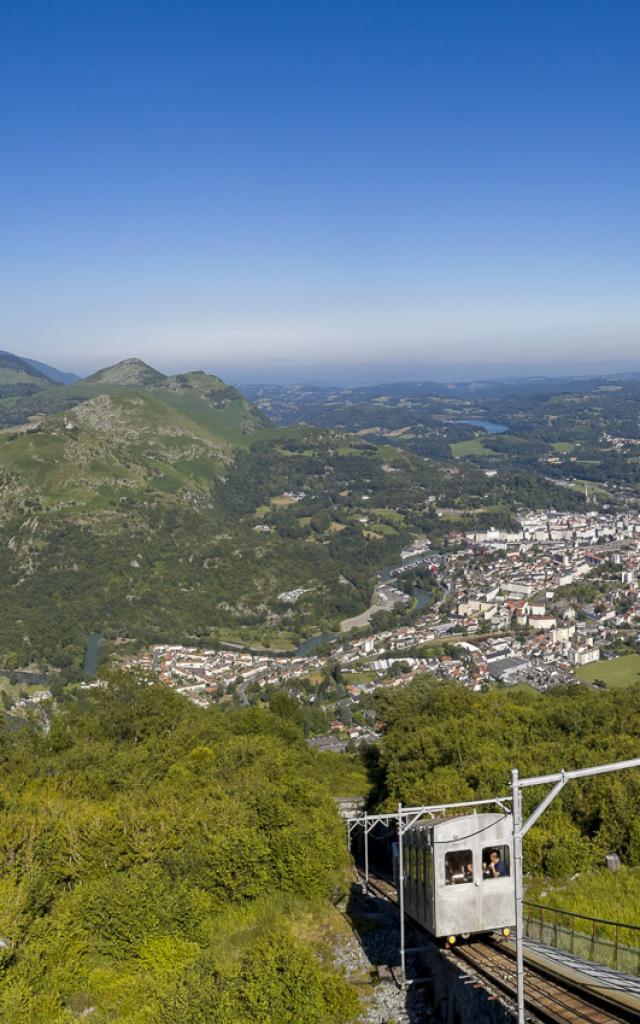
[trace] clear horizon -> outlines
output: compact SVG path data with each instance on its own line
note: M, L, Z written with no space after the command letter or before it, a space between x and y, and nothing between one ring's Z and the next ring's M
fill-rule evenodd
M0 53L4 149L0 197L0 348L83 373L136 354L152 364L177 369L270 366L279 360L301 366L504 366L513 374L583 372L582 367L633 368L640 338L640 142L636 129L640 111L640 7L631 2L456 2L447 5L328 2L316 8L289 2L204 5L194 0L161 6L140 0L87 7L73 0L61 6L26 0L1 14Z
M202 371L219 376L229 383L239 385L302 385L338 387L377 386L419 382L448 383L471 383L479 381L522 380L540 378L553 379L600 377L635 373L640 374L640 359L625 361L615 359L576 363L541 363L537 364L472 362L452 363L390 361L386 362L353 362L334 360L327 363L315 363L283 358L268 361L248 360L243 362L175 361L164 359L143 361L168 376L189 371ZM62 365L55 361L47 364L58 370L75 373L82 378L114 364L94 362ZM30 353L10 353L37 362L37 358ZM130 354L123 359L141 358Z

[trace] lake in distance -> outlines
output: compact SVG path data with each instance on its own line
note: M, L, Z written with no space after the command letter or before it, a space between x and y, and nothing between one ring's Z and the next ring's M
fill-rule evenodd
M498 434L507 432L509 428L506 425L491 421L479 419L466 419L459 422L483 428L488 434Z

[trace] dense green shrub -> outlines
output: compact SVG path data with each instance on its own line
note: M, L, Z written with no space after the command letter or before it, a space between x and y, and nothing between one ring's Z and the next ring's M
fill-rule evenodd
M323 774L323 761L305 746L301 730L266 710L201 710L160 686L142 687L135 678L120 674L103 690L64 706L47 737L27 729L15 734L0 731L2 762L0 827L0 1019L11 1024L66 1024L88 1008L95 1024L150 1024L263 1021L329 1024L350 1020L356 1010L352 992L340 976L325 968L313 950L295 937L291 924L312 905L318 910L344 879L346 852L343 827Z
M486 693L472 693L456 682L422 678L402 691L382 692L377 699L379 715L388 723L377 768L380 801L392 808L400 800L409 805L487 797L509 793L510 768L517 767L524 776L617 761L638 756L640 745L640 684L626 690L603 693L577 686L557 689L543 696L498 688ZM616 850L629 865L640 865L640 842L637 821L640 816L640 769L571 783L526 837L525 864L529 870L556 876L569 875L590 865L601 864L605 854ZM543 788L525 792L525 810L534 806L547 790Z

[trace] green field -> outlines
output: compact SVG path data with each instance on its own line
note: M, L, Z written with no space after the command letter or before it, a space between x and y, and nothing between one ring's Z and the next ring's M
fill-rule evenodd
M595 494L599 497L605 500L611 500L612 494L601 485L588 480L585 480L576 478L569 486L571 490L583 493L585 492L585 484L592 495Z
M509 444L515 448L519 446L526 446L528 442L526 438L519 435L507 432L491 435L487 434L485 439L488 438L500 439L501 442Z
M392 509L386 508L373 508L371 511L372 516L374 516L378 519L391 525L401 527L405 524L405 517L402 513Z
M640 654L630 654L612 660L597 662L578 669L577 674L581 680L591 682L602 680L609 688L618 689L629 687L640 680Z
M377 673L369 670L352 670L344 673L344 677L346 684L361 684L368 683L377 678Z
M297 645L297 638L287 631L281 631L276 628L254 628L241 626L236 629L221 627L215 630L216 639L220 642L234 644L254 650L270 651L288 653L294 651Z
M484 456L494 454L485 447L481 438L474 438L470 440L457 442L450 445L452 455L456 458L460 458L470 455L475 455Z
M439 513L439 518L448 523L453 527L464 529L466 526L464 518L464 511L459 514L452 512Z
M397 530L392 526L387 523L381 522L373 522L371 525L371 530L381 536L393 536L397 535Z

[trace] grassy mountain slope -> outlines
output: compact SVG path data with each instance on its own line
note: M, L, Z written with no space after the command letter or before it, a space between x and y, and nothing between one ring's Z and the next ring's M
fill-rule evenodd
M135 387L118 383L121 373L99 375L99 379L63 387L47 388L32 397L33 407L46 409L52 395L64 412L32 412L29 422L0 431L0 561L9 584L4 597L5 624L0 627L0 648L20 663L32 656L43 661L79 666L86 633L91 623L124 634L132 624L137 630L177 630L174 586L184 583L175 563L187 563L203 540L220 533L222 529L213 489L233 463L235 450L248 446L251 436L264 425L264 416L218 378L199 373L170 378L144 372L144 378L154 383Z
M134 386L150 386L161 383L165 380L165 376L141 360L134 358L130 358L98 371L84 380L88 383L95 384Z
M17 427L50 414L68 411L83 401L105 394L116 396L132 390L150 393L177 409L181 408L215 430L231 430L233 441L237 432L250 431L256 426L265 422L265 417L234 388L228 386L216 376L200 372L189 373L168 377L139 360L131 359L100 371L90 377L64 385L54 384L42 375L37 390L33 387L28 393L20 394L12 392L3 398L0 387L0 428Z
M143 490L176 493L182 488L208 489L211 481L231 459L233 447L247 444L247 438L264 420L232 389L228 389L215 378L196 374L178 378L161 378L163 387L137 388L88 382L73 388L75 403L64 412L32 420L26 428L0 433L0 462L6 474L15 476L15 488L6 488L5 497L11 504L17 490L36 499L45 510L66 509L69 516L82 509L91 510L116 505L121 498L142 497Z
M29 386L37 388L47 386L50 382L49 378L40 370L26 360L5 351L0 351L0 388L15 386Z
M76 374L65 372L40 361L25 357L21 357L7 351L0 351L0 386L5 385L17 384L22 385L26 384L38 387L44 387L51 383L67 384L80 379Z

